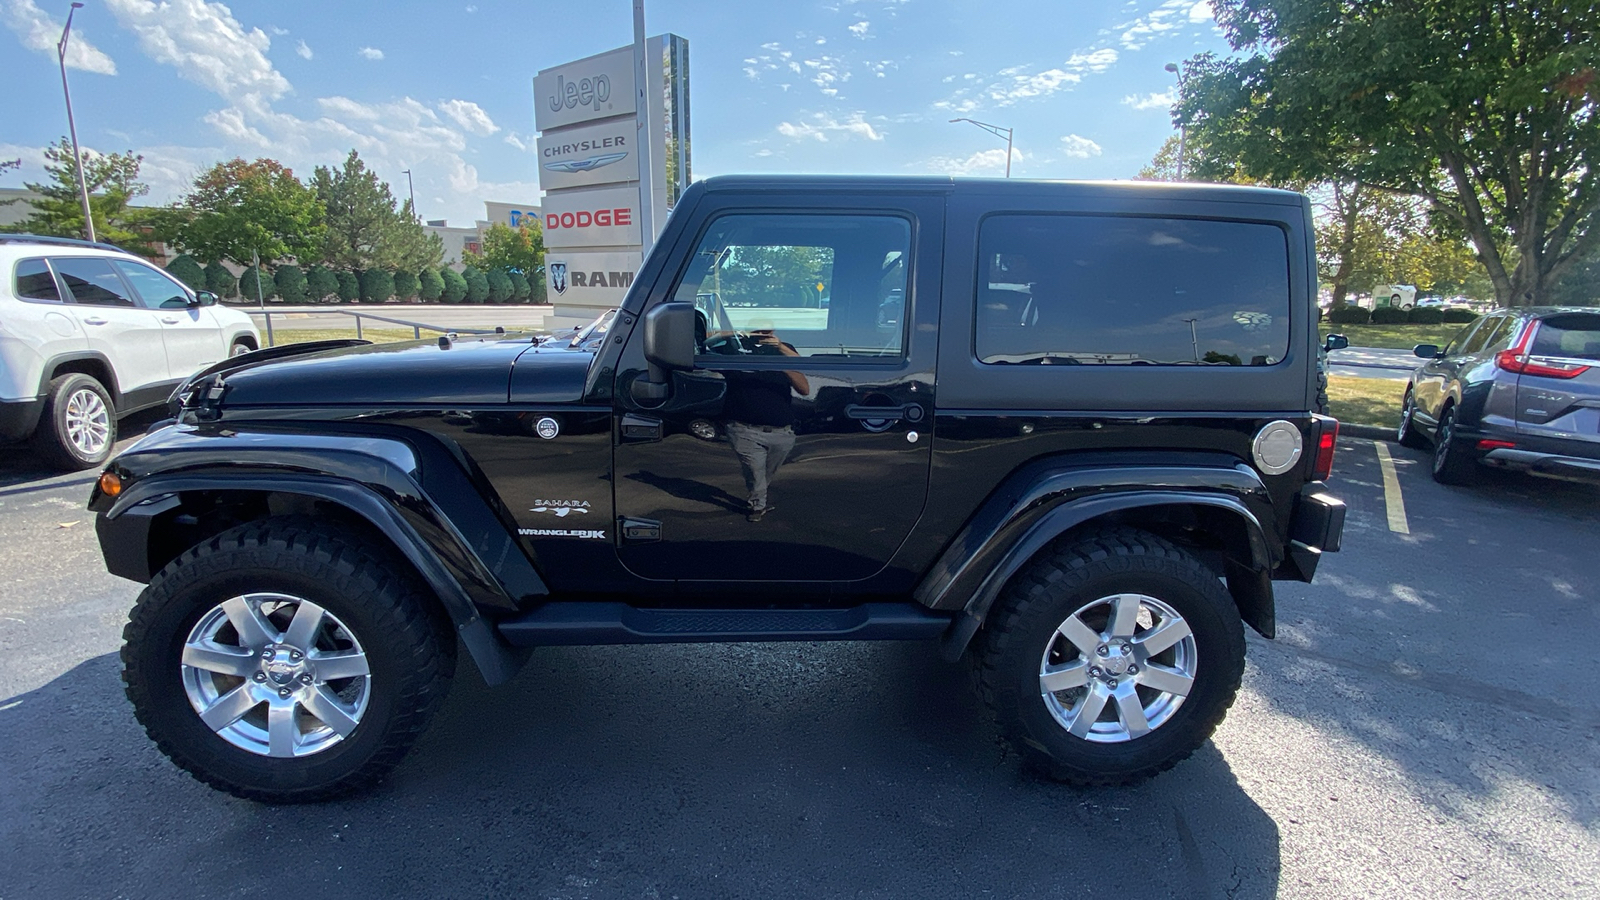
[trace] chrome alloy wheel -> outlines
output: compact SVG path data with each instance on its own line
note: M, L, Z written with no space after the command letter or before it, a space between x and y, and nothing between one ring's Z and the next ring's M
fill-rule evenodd
M83 388L72 393L67 400L65 415L65 428L68 439L76 450L86 458L93 459L104 453L110 434L109 412L101 396L94 390Z
M1195 640L1187 622L1172 607L1155 598L1134 592L1102 597L1078 609L1057 628L1045 650L1040 667L1040 689L1045 704L1058 723L1072 735L1096 743L1119 743L1143 736L1171 719L1192 689L1198 662Z
M283 758L308 756L331 748L357 728L371 695L371 676L365 652L350 630L335 616L308 600L278 593L255 593L226 599L201 617L184 642L181 663L182 682L191 706L205 724L230 744L258 755Z

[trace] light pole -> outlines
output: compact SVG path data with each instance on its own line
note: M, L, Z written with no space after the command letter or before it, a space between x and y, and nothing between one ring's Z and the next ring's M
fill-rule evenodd
M1180 141L1176 169L1177 180L1183 181L1184 160L1186 147L1186 124L1180 121L1179 125L1180 131ZM1165 71L1172 73L1178 77L1178 84L1181 95L1182 77L1179 65L1169 62L1164 67Z
M414 190L411 169L403 170L403 174L407 175L408 183L408 191L412 210L413 218L420 221L415 204Z
M1002 136L1007 140L1006 156L1005 177L1009 178L1010 174L1013 139L1013 130L963 117L949 120L952 123L967 122L988 131L998 137Z
M78 178L80 198L83 214L85 218L85 232L88 241L92 242L96 240L86 180L84 162L78 143L66 70L65 61L73 15L76 9L81 8L85 4L73 1L58 46L58 52L70 134Z

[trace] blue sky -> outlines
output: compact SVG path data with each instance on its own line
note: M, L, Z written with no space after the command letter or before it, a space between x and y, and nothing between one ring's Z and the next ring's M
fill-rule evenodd
M80 140L89 149L142 152L152 201L169 202L205 167L231 156L278 158L305 178L316 164L337 164L352 146L403 196L405 168L413 169L420 214L464 225L484 215L483 201L530 202L538 197L531 80L537 70L630 42L631 0L371 3L243 0L90 0L75 18L69 68ZM745 172L928 173L999 175L1004 165L1003 142L950 117L967 116L1016 129L1015 178L1127 178L1148 161L1171 131L1168 111L1174 79L1162 66L1205 50L1227 52L1206 0L1132 0L1107 3L1060 0L798 0L781 3L648 0L649 32L676 32L690 41L694 176ZM0 158L23 158L24 171L6 175L0 187L38 179L42 147L66 132L55 49L68 4L65 0L0 0L1 52Z

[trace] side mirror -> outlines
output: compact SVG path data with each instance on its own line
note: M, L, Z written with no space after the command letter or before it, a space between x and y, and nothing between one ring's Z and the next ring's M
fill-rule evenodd
M1347 337L1342 334L1333 333L1326 336L1323 347L1324 351L1332 351L1345 349L1349 347L1349 342Z
M695 309L693 303L678 301L661 304L646 314L642 323L643 333L643 350L648 366L647 377L634 381L633 396L640 401L660 401L666 398L670 372L674 370L689 370L693 368L695 349Z
M1441 349L1436 344L1419 344L1414 347L1413 352L1415 356L1425 359L1433 359L1442 356Z
M215 293L206 290L196 291L194 299L189 305L191 307L198 307L213 306L217 304L219 299Z

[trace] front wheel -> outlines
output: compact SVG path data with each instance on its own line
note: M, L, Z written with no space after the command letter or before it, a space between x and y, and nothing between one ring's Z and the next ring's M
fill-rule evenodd
M269 802L298 802L322 799L369 785L396 765L416 739L447 690L454 668L455 645L446 629L436 624L420 589L389 554L355 536L310 520L271 519L230 530L183 554L154 577L137 602L124 631L123 678L137 718L162 752L201 782L245 798Z
M1434 455L1432 463L1432 475L1435 481L1442 484L1459 486L1471 483L1476 474L1477 462L1461 444L1456 435L1458 419L1455 407L1449 407L1442 413L1435 437Z
M1129 528L1097 532L1043 555L1009 584L992 614L977 657L979 686L1005 734L1031 765L1057 780L1084 785L1126 784L1152 776L1184 760L1210 736L1230 708L1242 680L1245 647L1240 616L1216 574L1175 545L1155 535Z

